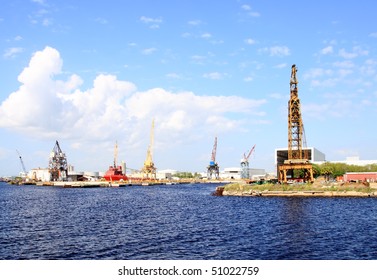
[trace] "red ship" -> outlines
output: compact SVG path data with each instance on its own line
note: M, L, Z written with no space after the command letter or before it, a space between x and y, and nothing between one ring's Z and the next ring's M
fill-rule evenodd
M106 172L104 176L103 176L106 181L127 181L128 179L128 177L123 173L122 166L116 166L118 167L112 166L110 166L108 170Z
M116 141L114 152L114 162L113 166L110 166L103 177L106 181L126 181L129 179L128 178L125 173L125 170L123 170L122 166L117 166L117 158L118 148L117 143ZM125 167L125 163L124 165L124 169L126 169Z

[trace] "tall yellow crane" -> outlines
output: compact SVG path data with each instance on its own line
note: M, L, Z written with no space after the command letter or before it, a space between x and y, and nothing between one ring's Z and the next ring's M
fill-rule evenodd
M153 118L152 123L150 135L150 143L147 152L146 161L145 159L144 165L142 169L143 177L146 178L152 179L156 179L156 167L154 166L153 157L154 136L154 120Z
M278 166L279 178L279 182L286 183L289 175L293 180L294 176L294 170L300 170L304 172L303 180L311 182L314 182L312 165L309 161L309 157L305 150L303 150L303 144L306 145L306 142L303 123L301 115L300 100L298 96L298 88L297 69L294 63L291 70L290 87L290 99L288 103L288 156L284 163Z

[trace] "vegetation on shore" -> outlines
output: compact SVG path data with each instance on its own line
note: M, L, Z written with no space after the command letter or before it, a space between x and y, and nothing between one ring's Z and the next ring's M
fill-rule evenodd
M317 191L326 192L350 192L369 193L376 192L377 190L375 186L372 186L368 183L351 183L329 182L322 180L317 179L315 183L311 184L307 183L293 184L248 184L241 182L231 183L224 186L224 191L231 193L241 193L262 192L272 192L276 191L285 192L283 191L292 192L319 192Z
M369 164L364 166L354 165L350 165L343 163L333 163L327 162L320 165L314 164L313 163L313 167L314 177L323 176L325 176L327 179L334 178L341 176L348 172L377 172L377 164Z

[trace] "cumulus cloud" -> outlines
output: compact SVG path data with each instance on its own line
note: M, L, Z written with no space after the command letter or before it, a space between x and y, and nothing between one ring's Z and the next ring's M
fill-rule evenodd
M101 74L94 79L92 86L85 90L79 88L84 82L78 75L74 74L64 80L58 78L62 76L63 61L58 50L47 46L44 50L36 52L18 77L20 85L18 89L10 94L0 105L0 127L26 134L30 137L50 140L58 137L73 140L77 139L78 143L102 140L111 141L128 136L129 141L140 142L140 136L145 137L145 132L149 126L152 118L156 119L156 126L160 131L161 135L169 135L168 143L174 143L175 140L186 141L192 136L191 130L206 132L216 129L218 133L240 129L251 113L257 117L265 114L260 108L267 101L263 99L256 100L233 96L199 96L191 92L182 92L174 93L161 88L155 88L140 92L132 82L119 80L116 76ZM230 113L238 113L236 119L229 117Z

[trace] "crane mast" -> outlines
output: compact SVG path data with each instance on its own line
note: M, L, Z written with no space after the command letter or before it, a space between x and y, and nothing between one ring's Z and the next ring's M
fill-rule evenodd
M249 158L253 152L255 148L256 145L254 145L247 155L244 152L243 158L241 160L241 178L244 179L250 179L249 164Z
M312 165L309 161L309 158L306 150L303 151L303 144L306 144L303 121L302 122L300 100L298 96L298 88L297 69L295 64L293 64L291 69L290 88L290 99L288 102L288 145L287 158L284 163L278 166L278 172L279 182L286 183L289 175L294 180L297 176L297 171L295 175L295 170L300 171L303 180L312 182L314 181Z
M215 137L215 139L213 147L211 156L211 160L207 168L207 177L208 179L212 179L213 174L215 177L215 179L219 179L219 167L216 161L217 143L217 137Z
M152 123L150 135L150 143L147 152L146 161L145 159L144 165L142 169L143 177L149 178L152 179L156 179L156 168L154 165L153 160L153 156L154 136L154 120L153 118Z
M113 165L114 163L114 168L118 167L117 166L117 161L118 151L118 147L117 140L114 147L114 161Z

